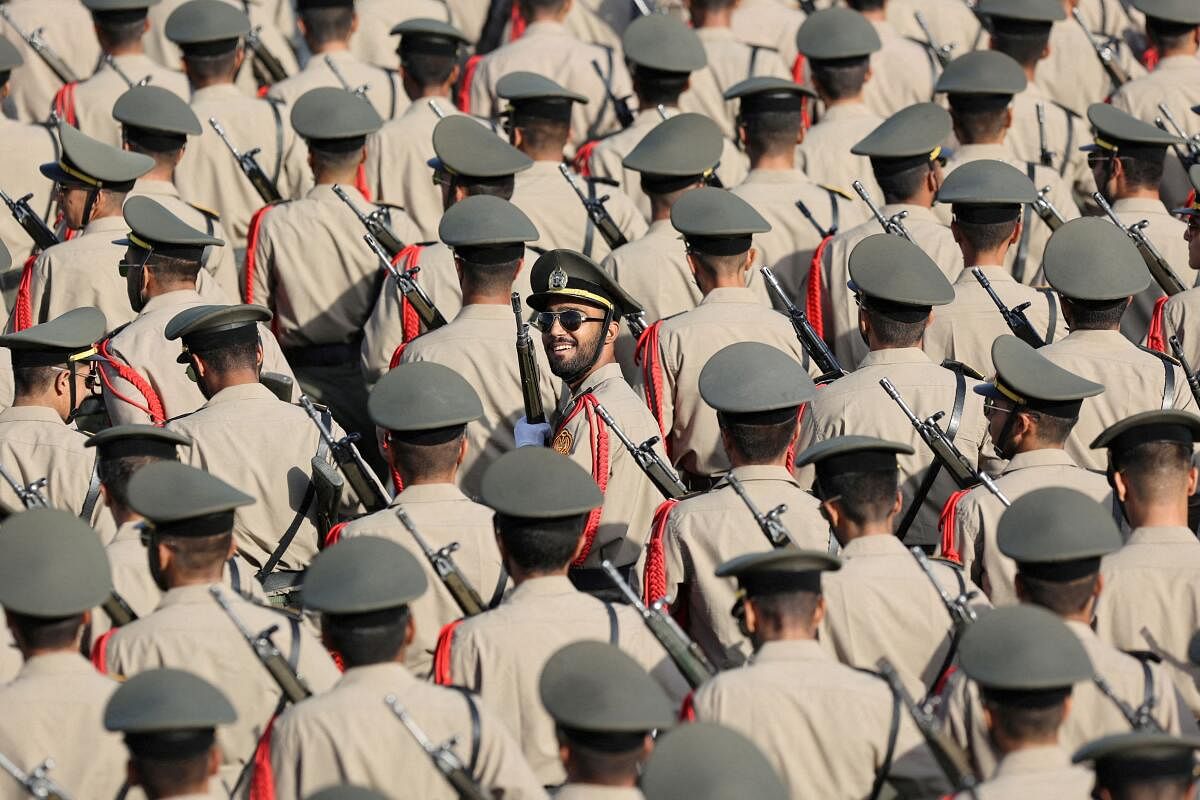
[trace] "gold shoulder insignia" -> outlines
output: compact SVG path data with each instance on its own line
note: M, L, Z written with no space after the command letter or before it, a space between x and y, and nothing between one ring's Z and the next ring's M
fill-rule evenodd
M553 442L552 446L555 451L563 455L569 455L572 451L574 440L574 436L569 430L565 428L558 433Z
M824 184L817 184L821 188L841 196L842 197L847 200L854 200L853 196L843 189L842 188Z
M218 221L220 220L220 214L216 211L196 203L188 202L188 205L206 216Z

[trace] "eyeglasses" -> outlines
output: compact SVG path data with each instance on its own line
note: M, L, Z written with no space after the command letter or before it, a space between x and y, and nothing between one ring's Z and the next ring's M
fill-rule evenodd
M983 411L986 416L990 416L994 414L1011 413L1014 409L998 405L994 398L984 398Z
M147 250L145 256L140 263L132 262L123 260L118 263L118 272L121 277L126 277L131 269L144 269L153 255L154 250Z
M90 391L94 391L99 385L99 380L96 374L90 370L85 372L77 369L75 372L75 379L82 378L85 386ZM54 370L65 373L69 373L72 371L63 367L53 367Z
M566 332L573 332L578 331L584 322L604 322L606 317L589 317L579 310L569 309L564 311L554 312L540 311L534 318L532 323L534 327L545 333L550 332L556 321Z

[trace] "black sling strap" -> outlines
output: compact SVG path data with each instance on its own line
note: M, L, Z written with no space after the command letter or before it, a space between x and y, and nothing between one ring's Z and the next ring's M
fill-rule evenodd
M833 235L839 231L840 209L838 199L838 193L834 190L829 188L825 188L830 200L831 212L831 223L826 234Z
M942 468L942 463L935 458L931 464L923 480L913 498L912 504L906 513L896 534L903 543L908 532L918 515L927 495L931 490ZM953 442L959 428L966 397L965 366L947 361L942 366L954 372L956 380L954 404L945 432L948 439Z
M284 130L282 118L279 108L279 103L267 97L267 102L271 109L275 127L275 162L273 170L272 181L278 184L281 172L283 159L284 135Z
M99 459L94 459L89 485L79 516L85 522L90 523L94 511L100 495L101 483L98 471Z
M1063 154L1059 169L1059 174L1064 177L1068 164L1069 154L1073 152L1073 146L1075 130L1075 122L1076 114L1065 107L1059 106L1065 112L1067 127L1067 136Z
M605 51L607 68L603 79L605 90L604 96L605 98L597 113L595 120L592 125L592 134L599 130L602 121L609 106L613 103L614 95L612 86L614 66L614 53L611 47L600 45Z
M389 92L389 110L387 120L395 119L397 106L398 90L396 80L396 72L392 70L385 70L388 78Z
M479 710L474 697L470 691L464 687L456 686L450 686L462 695L467 704L471 722L471 748L469 760L467 766L468 772L475 777L481 741L481 719Z
M1164 381L1161 404L1161 410L1173 409L1175 388L1175 374L1174 370L1176 363L1171 357L1149 348L1138 345L1139 349L1159 359L1164 367Z
M498 607L501 601L508 582L509 576L506 568L502 565L498 578L497 583L492 596L488 604L488 610Z
M754 77L759 53L762 48L756 45L750 45L750 55L748 65L748 70L746 76L747 79Z
M614 604L613 603L605 601L604 605L608 616L609 624L609 643L615 646L619 645L619 622Z
M1143 701L1138 710L1139 716L1143 716L1149 718L1156 704L1154 679L1149 660L1140 658L1139 662L1142 668L1144 680L1144 684Z
M938 681L944 676L951 666L956 655L959 643L960 637L957 629L954 630L946 655L937 673L935 673L934 686L936 687ZM966 596L967 590L966 584L961 570L957 568L952 567L958 584L958 593L960 597ZM951 619L952 626L954 621Z
M592 250L596 230L590 214L585 213L586 224L582 252L586 256L591 257ZM596 189L595 182L589 179L585 181L588 188L588 194L589 200L594 202L596 199Z
M1045 336L1043 338L1046 344L1051 344L1054 339L1057 327L1058 303L1054 291L1047 287L1037 290L1046 296L1048 307L1048 324Z
M893 698L893 707L886 748L883 760L875 776L870 794L867 796L867 800L878 800L891 769L895 754L900 724L900 717L903 712L900 695L891 690L889 685L889 692ZM879 673L866 669L855 667L856 670L883 680Z
M1022 231L1018 242L1013 269L1013 276L1018 283L1024 283L1028 255L1033 204L1026 202L1022 214ZM1031 162L1026 162L1026 172L1029 179L1036 187L1036 180L1035 176L1036 168L1035 164Z

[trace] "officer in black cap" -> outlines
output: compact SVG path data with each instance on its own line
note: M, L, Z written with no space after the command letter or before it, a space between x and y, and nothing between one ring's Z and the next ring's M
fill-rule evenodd
M1104 800L1135 800L1149 795L1162 800L1185 800L1194 794L1197 777L1196 751L1200 748L1200 736L1180 736L1150 731L1134 731L1110 735L1092 741L1075 752L1071 760L1077 763L1091 763L1096 775L1096 790Z

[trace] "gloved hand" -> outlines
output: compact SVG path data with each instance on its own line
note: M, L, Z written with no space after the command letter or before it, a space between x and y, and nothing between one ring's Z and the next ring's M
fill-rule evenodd
M514 432L517 447L534 446L545 447L552 430L550 423L529 423L522 415L515 424Z

